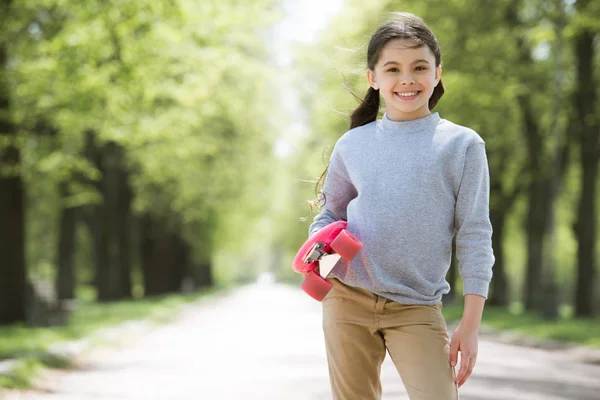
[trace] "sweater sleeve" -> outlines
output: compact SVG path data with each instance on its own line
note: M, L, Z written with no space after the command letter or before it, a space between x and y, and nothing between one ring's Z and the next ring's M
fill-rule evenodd
M323 188L323 192L326 196L321 195L319 200L321 204L325 203L319 214L314 217L313 222L309 227L308 231L309 237L316 233L320 229L329 224L339 220L347 220L347 206L350 201L357 196L357 191L352 183L337 146L333 150L331 157Z
M470 144L466 152L461 182L459 188L456 202L455 215L456 239L456 254L459 264L459 269L463 282L463 294L476 294L487 298L490 283L492 276L492 268L495 261L491 242L492 232L492 227L489 215L489 196L490 188L488 163L483 140Z

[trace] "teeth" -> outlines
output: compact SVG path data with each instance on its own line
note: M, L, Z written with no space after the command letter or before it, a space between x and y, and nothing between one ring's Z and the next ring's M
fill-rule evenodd
M409 97L414 96L418 93L416 92L412 92L408 93L397 93L399 96L404 97Z

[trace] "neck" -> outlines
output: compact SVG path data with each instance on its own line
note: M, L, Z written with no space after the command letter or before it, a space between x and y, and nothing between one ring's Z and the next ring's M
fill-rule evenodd
M390 108L390 109L385 111L389 119L393 121L407 121L414 120L426 117L427 116L432 114L427 104L424 106L411 112L404 112Z
M408 120L392 120L386 112L383 117L381 124L384 131L392 133L407 133L420 131L435 127L441 120L438 113L431 113L420 118Z

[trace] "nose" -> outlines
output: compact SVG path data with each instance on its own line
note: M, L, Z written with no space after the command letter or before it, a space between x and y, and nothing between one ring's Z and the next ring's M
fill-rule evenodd
M406 73L402 75L401 79L401 83L403 86L412 85L416 82L415 81L411 73Z

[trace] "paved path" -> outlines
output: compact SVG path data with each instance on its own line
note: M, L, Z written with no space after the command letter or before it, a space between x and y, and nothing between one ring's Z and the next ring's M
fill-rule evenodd
M8 394L5 400L206 400L329 400L327 369L321 329L321 306L298 290L280 285L256 285L245 287L228 295L209 299L201 306L192 308L174 323L160 328L121 348L97 351L84 359L80 369L72 372L51 373L44 384L46 391ZM578 363L565 353L526 348L492 342L482 338L480 342L480 354L474 374L461 390L461 400L600 400L600 367ZM407 400L407 395L388 357L382 371L384 400Z

